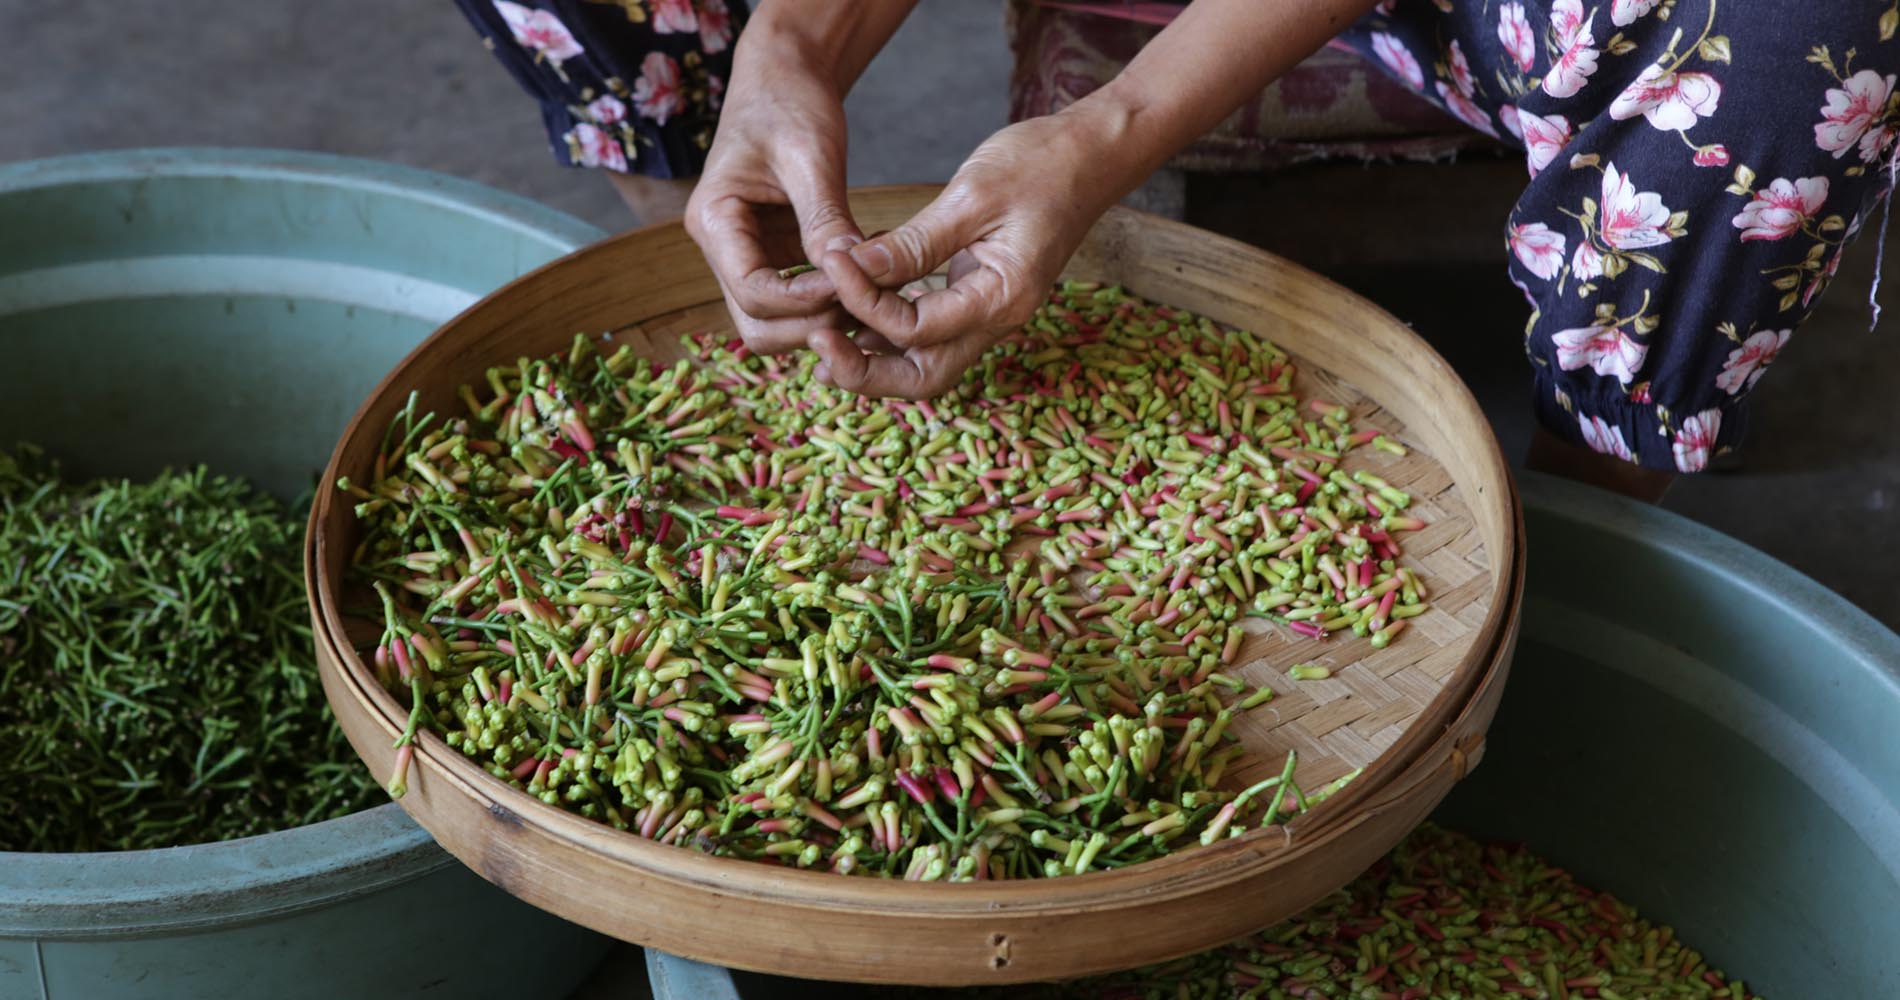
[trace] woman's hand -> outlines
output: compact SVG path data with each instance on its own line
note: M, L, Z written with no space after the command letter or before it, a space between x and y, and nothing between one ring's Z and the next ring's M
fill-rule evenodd
M829 278L819 271L783 278L780 269L821 258L827 251L847 248L863 239L845 204L846 129L841 89L831 68L805 46L749 32L740 40L731 84L706 169L687 207L685 225L714 270L741 338L755 352L768 353L803 347L814 330L836 326L842 319Z
M1115 116L1077 105L1068 111L1015 124L998 132L974 151L940 195L903 226L843 251L831 249L820 262L843 307L867 330L854 341L835 327L815 328L808 343L821 355L820 380L866 395L924 398L946 391L996 339L1029 319L1094 221L1133 185L1112 154L1120 124ZM902 286L931 273L949 262L951 284L910 301L897 293Z
M1180 149L1373 6L1375 0L1301 0L1269 4L1254 0L1196 0L1140 51L1117 78L1054 116L1018 123L996 134L973 154L941 196L904 227L841 253L828 253L822 265L844 308L870 329L851 341L833 328L813 328L810 344L823 358L822 378L865 394L923 397L943 391L1003 332L1030 316L1093 221ZM909 303L895 289L934 270L951 259L951 286Z

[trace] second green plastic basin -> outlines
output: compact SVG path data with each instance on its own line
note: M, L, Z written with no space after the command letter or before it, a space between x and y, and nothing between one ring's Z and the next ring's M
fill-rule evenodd
M0 447L24 439L44 445L76 475L148 476L167 464L242 474L287 500L310 487L348 417L388 369L440 323L496 286L602 234L546 207L441 175L358 160L268 151L159 150L77 157L0 167ZM0 853L0 1000L159 1000L423 998L553 1000L564 997L604 954L606 939L514 900L459 865L392 804L333 821L245 840L153 851L65 855ZM5 792L0 768L0 808L34 808Z

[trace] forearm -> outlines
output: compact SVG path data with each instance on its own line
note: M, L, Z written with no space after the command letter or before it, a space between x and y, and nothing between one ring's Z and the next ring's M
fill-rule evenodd
M795 53L804 64L827 72L841 95L847 92L917 4L915 0L765 0L745 27L734 57L743 61L751 50Z
M1373 7L1375 0L1195 0L1107 85L1067 109L1114 146L1114 199L1131 190L1182 148L1206 132Z

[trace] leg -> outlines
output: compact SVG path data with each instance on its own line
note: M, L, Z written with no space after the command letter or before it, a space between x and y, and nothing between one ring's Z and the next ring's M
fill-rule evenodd
M540 103L554 156L563 165L603 169L640 223L651 223L679 217L709 148L731 59L732 42L747 10L741 0L457 0L460 8L524 89Z
M1506 227L1512 277L1533 305L1524 343L1535 370L1535 407L1547 433L1533 450L1533 464L1634 494L1654 497L1668 474L1699 472L1742 437L1745 396L1811 308L1881 190L1893 133L1893 71L1900 68L1900 42L1879 41L1879 15L1844 5L1771 4L1773 13L1725 0L1513 0L1496 5L1456 2L1448 13L1420 0L1397 0L1396 12L1371 17L1350 40L1474 126L1508 134L1524 147L1532 178ZM1598 455L1655 470L1650 476L1615 475Z

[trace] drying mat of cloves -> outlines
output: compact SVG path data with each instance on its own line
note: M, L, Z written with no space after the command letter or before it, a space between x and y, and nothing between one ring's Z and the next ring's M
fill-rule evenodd
M527 901L622 939L719 964L814 978L952 985L1067 978L1189 953L1275 922L1348 881L1425 816L1480 751L1514 637L1522 538L1515 494L1488 424L1449 366L1397 320L1341 288L1264 252L1179 224L1118 208L1092 230L1064 277L1122 284L1132 293L1259 334L1288 352L1299 367L1294 392L1345 406L1355 427L1379 429L1408 449L1404 456L1361 447L1346 461L1413 495L1410 513L1427 524L1401 537L1402 562L1421 576L1431 607L1382 650L1346 631L1315 641L1254 618L1232 673L1276 693L1230 727L1250 752L1229 774L1242 783L1278 772L1289 749L1297 752L1299 786L1313 789L1360 769L1343 790L1293 821L1128 868L1057 879L927 885L777 868L660 845L549 806L501 782L430 733L420 738L401 805L469 867ZM513 282L454 319L396 368L354 418L325 475L367 481L386 426L414 390L420 410L457 411L457 386L480 383L486 366L565 350L576 331L602 331L660 361L685 356L678 334L730 328L716 285L682 227L665 224L612 238ZM347 496L325 490L313 514L308 574L326 691L353 745L378 775L390 774L408 711L378 684L352 638L345 567L358 537ZM867 231L897 226L934 194L930 187L854 191L853 212ZM1326 679L1291 680L1293 664L1326 667Z

